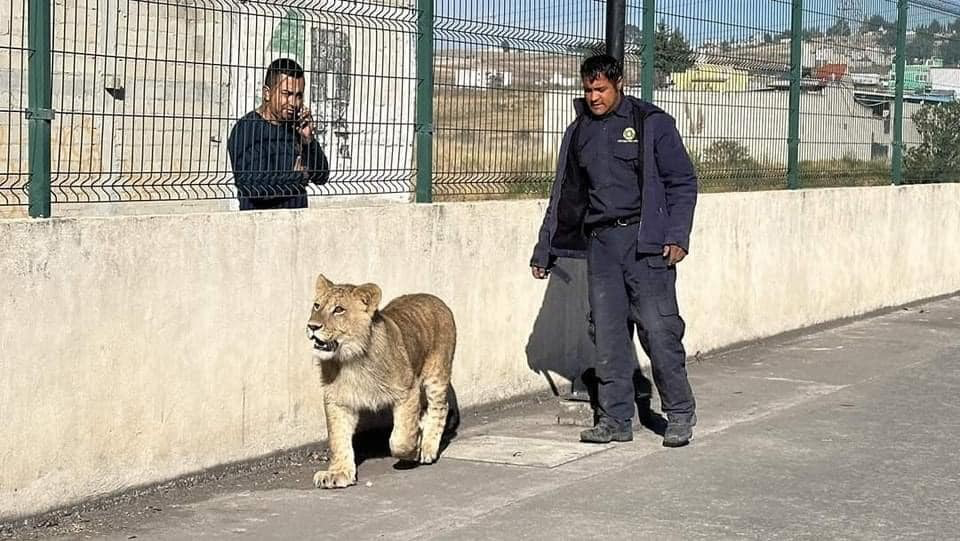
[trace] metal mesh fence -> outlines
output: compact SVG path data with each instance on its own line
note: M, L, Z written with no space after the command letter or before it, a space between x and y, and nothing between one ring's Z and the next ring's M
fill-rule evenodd
M65 0L54 11L54 98L52 198L54 202L207 199L230 198L235 196L234 180L227 149L231 132L240 117L262 104L265 69L274 58L291 58L304 67L306 86L303 106L310 109L316 122L316 137L329 159L330 183L308 189L315 194L405 193L413 173L411 157L414 85L412 38L417 14L407 7L369 2L321 2ZM297 187L278 182L258 186L252 196L272 197L295 194ZM276 164L265 158L260 168L265 175L284 173L290 166L274 155ZM249 144L277 145L265 135Z
M66 0L52 3L53 95L51 198L55 203L227 199L237 197L237 181L227 149L239 118L262 105L265 68L275 57L293 58L305 68L304 104L314 115L317 141L329 160L329 183L302 188L271 181L258 188L257 196L393 194L409 197L416 172L415 133L430 132L416 122L418 10L412 0L280 0ZM799 13L793 0L657 0L654 17L643 20L644 0L627 0L625 36L625 92L648 97L675 117L706 191L748 190L799 187L887 184L898 173L895 60L898 44L897 0L803 0ZM578 66L585 57L604 48L605 2L596 0L434 0L432 193L438 200L547 194L562 133L574 116L572 100L581 95ZM960 168L960 118L960 4L938 0L910 0L903 27L903 178L905 182L952 181ZM27 0L15 0L0 9L0 208L27 204ZM293 165L279 159L261 164L261 173L282 177ZM652 65L643 65L645 25L656 43ZM794 14L799 14L800 29L791 33ZM799 96L791 109L791 81ZM653 88L641 86L645 69ZM791 140L789 126L799 126Z
M24 118L27 102L26 68L28 59L27 36L27 0L13 0L5 4L9 7L0 8L0 207L26 206L27 202L26 186L29 178L28 163L27 127Z
M572 99L580 95L578 69L583 53L603 46L604 4L593 0L449 0L438 2L435 14L435 104L434 187L436 196L441 199L451 195L544 194L553 180L556 150L566 125L572 118Z
M803 47L804 67L800 113L800 182L803 187L885 184L890 183L890 161L892 145L892 91L890 73L893 65L897 12L896 2L887 0L863 0L855 2L832 0L805 0L803 12Z
M954 182L960 180L960 104L955 99L960 89L960 7L957 3L931 0L912 2L909 7L904 78L904 108L911 121L904 125L903 137L906 149L904 159L904 179L905 183Z
M706 192L787 188L792 45L799 42L797 187L884 185L892 181L897 3L895 0L803 0L799 28L793 33L791 0L733 0L721 3L695 0L657 0L654 29L654 87L650 94L655 103L675 117ZM439 194L546 193L563 128L574 118L570 101L580 94L577 65L585 56L603 50L603 2L563 2L555 7L531 0L506 5L450 1L438 19L438 73L447 77L439 83L435 109L452 113L438 117ZM908 1L903 138L907 182L947 181L958 167L932 165L947 158L920 151L923 139L917 129L929 111L950 109L960 85L960 51L950 25L960 28L960 8L951 2ZM625 32L625 81L627 94L642 95L643 0L628 0ZM532 145L528 134L541 116L544 120L537 134L543 146ZM912 79L939 76L939 84L914 84ZM949 148L960 154L960 142Z
M739 0L717 3L682 0L663 0L658 3L656 42L654 103L673 115L698 172L702 190L737 191L786 187L788 99L790 60L790 1ZM636 1L629 4L628 21L639 20L643 3ZM639 73L641 65L636 61L631 71ZM642 47L638 47L637 55L642 54Z

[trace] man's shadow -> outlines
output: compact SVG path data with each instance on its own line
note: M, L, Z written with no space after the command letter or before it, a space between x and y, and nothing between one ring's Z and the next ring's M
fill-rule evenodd
M589 323L589 304L587 294L587 282L586 261L577 259L559 258L548 276L546 292L526 347L526 354L529 368L544 377L554 395L561 397L582 398L587 390L581 375L596 364L596 350L588 331Z
M560 258L551 270L544 298L526 347L529 368L544 377L554 395L563 400L589 402L594 412L594 423L598 420L597 390L599 384L595 374L596 352L588 297L586 260ZM666 420L650 408L653 385L640 369L634 348L633 363L638 366L633 376L638 414L635 418L642 426L662 436L666 426ZM630 325L633 336L633 321L624 323Z

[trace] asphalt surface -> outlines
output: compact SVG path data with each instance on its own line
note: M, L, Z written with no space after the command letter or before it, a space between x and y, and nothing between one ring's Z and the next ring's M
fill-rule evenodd
M656 433L640 429L633 442L600 446L579 443L576 436L582 427L557 424L557 401L545 398L487 415L471 416L436 465L401 470L371 447L359 468L358 486L329 492L312 488L313 471L324 468L322 453L306 451L247 472L176 485L109 506L52 519L52 523L4 532L7 537L46 539L445 539L960 539L960 318L960 297L952 297L820 330L775 338L706 357L690 366L691 381L697 396L699 421L692 444L681 449L664 449Z

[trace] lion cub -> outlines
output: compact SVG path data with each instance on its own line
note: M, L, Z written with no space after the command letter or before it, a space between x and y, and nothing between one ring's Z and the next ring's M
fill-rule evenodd
M319 488L341 488L356 484L356 465L352 441L360 411L392 407L394 424L389 441L392 456L400 459L430 463L436 461L448 411L447 395L456 340L455 322L451 311L439 298L426 294L400 296L378 311L382 290L375 284L352 285L332 283L321 274L317 277L315 298L306 333L313 342L313 355L321 368L328 436L332 456L329 469L315 473L314 484ZM421 388L426 398L426 411L421 422Z

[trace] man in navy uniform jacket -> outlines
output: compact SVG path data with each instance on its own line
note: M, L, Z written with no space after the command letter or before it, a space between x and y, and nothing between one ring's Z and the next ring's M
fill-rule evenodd
M557 256L587 258L589 299L597 349L596 376L599 422L581 433L581 441L600 443L632 440L636 364L630 327L635 323L641 343L651 360L653 376L667 420L663 444L672 448L688 444L696 421L694 396L687 377L685 351L681 342L686 327L679 313L675 289L676 265L687 255L697 192L696 174L672 117L652 104L622 94L622 63L607 54L588 58L580 68L585 98L575 100L576 118L567 129L561 144L551 196L530 265L534 278L545 279Z

